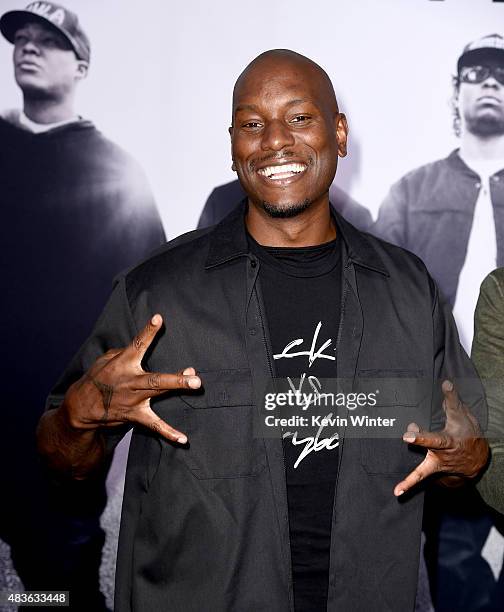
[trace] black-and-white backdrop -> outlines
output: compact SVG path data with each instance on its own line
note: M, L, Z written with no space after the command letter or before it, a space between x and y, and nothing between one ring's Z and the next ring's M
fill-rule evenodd
M229 137L232 86L241 69L257 54L269 48L291 48L321 63L333 80L342 111L346 113L350 129L349 156L340 163L336 183L370 211L374 218L392 183L414 167L445 156L459 144L452 128L452 79L461 50L470 41L504 28L504 2L477 0L261 0L251 2L190 0L184 2L112 0L65 0L65 5L77 13L92 42L91 64L88 78L80 85L76 105L79 114L92 120L106 135L134 155L148 175L169 239L194 228L206 199L215 186L232 180ZM21 97L13 77L10 45L0 37L0 110L20 107ZM502 561L502 544L493 532L489 557L497 573ZM17 0L0 0L0 13L25 5Z

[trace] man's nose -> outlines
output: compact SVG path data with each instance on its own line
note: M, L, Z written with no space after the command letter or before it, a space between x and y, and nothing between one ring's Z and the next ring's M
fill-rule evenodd
M497 88L501 86L501 84L495 78L493 74L491 74L484 80L483 85L483 87L488 87Z
M40 54L40 50L36 43L32 40L28 40L23 44L22 48L22 52L25 53L30 54L28 53Z
M269 122L264 131L261 144L262 150L273 150L278 151L285 147L294 145L294 136L286 124L280 120L274 120Z

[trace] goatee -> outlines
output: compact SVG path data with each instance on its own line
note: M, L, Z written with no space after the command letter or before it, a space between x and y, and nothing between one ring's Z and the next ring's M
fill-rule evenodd
M310 200L307 199L299 203L292 203L281 205L275 205L265 201L261 203L263 209L271 218L292 218L304 212L311 204Z
M465 122L467 131L476 136L483 138L485 138L504 135L504 115L501 114L497 115L493 115L485 114L487 115L473 116L465 116Z

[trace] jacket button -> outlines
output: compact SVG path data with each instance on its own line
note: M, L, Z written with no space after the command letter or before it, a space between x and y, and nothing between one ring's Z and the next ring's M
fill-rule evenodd
M254 259L252 259L250 263L250 264L252 268L256 268L257 264L257 261Z
M476 182L475 185L476 188L480 188L481 187L481 183L480 182Z
M249 333L251 336L255 336L257 332L256 328L251 328L249 329Z

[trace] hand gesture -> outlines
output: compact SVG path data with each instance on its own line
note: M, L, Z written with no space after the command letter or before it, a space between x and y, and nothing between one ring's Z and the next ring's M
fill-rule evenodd
M398 483L394 489L394 495L399 496L429 476L436 473L443 473L471 478L475 477L488 460L488 445L481 431L478 423L467 406L462 403L451 381L445 380L442 385L442 389L444 397L443 406L446 416L446 421L444 429L438 432L422 431L416 423L409 424L403 437L403 441L428 449L424 459L402 482Z
M127 422L140 424L152 429L167 439L184 444L188 441L186 435L174 429L157 415L150 406L150 398L171 390L186 389L198 389L202 384L193 367L176 373L153 373L143 370L141 363L145 354L162 325L162 317L156 313L130 344L126 348L110 350L99 358L82 378L69 388L62 407L66 410L69 424L77 430L93 430L103 426L118 426Z

